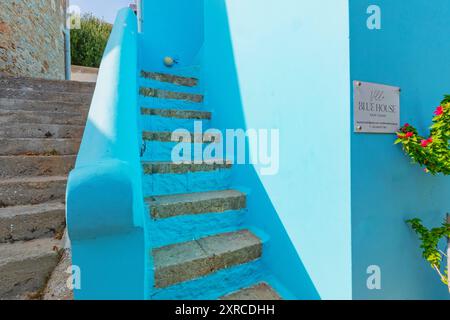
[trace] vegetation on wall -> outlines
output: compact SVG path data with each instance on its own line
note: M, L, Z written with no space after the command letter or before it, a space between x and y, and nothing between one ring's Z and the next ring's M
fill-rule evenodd
M425 171L435 175L441 173L445 175L450 175L450 150L449 146L450 134L450 95L447 95L441 104L436 109L429 137L424 137L419 135L416 129L409 124L405 124L397 134L398 138L395 144L402 144L404 150L411 158L415 162L426 168Z
M417 233L421 241L422 256L438 274L441 280L445 285L449 286L449 273L448 266L444 265L444 269L442 272L442 266L444 258L448 258L446 253L439 249L439 243L442 239L446 237L450 237L450 225L445 221L441 227L434 228L430 230L425 227L420 219L413 219L407 221L411 226L413 230Z
M99 66L108 40L112 29L112 25L102 20L95 17L91 14L86 14L81 17L81 28L71 30L71 48L72 64L81 66L98 68Z
M398 138L395 143L402 145L405 152L412 159L413 163L417 163L423 167L426 172L435 175L439 174L450 175L450 148L449 144L450 136L450 95L447 95L438 107L434 113L433 123L428 137L421 136L415 127L409 124L405 124L397 134ZM421 241L422 255L428 261L430 265L438 274L442 282L450 288L448 262L442 271L442 262L444 258L449 259L448 255L439 248L439 242L446 237L450 237L450 222L446 220L441 226L430 230L425 227L420 219L413 219L407 221L418 235Z

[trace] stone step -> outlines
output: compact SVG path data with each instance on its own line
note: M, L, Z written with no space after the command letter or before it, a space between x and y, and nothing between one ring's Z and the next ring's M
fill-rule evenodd
M146 79L150 79L156 81L169 83L181 86L192 87L194 87L198 85L198 79L192 77L180 76L171 74L155 72L150 72L142 70L141 73L141 77Z
M143 140L146 141L169 142L181 142L182 139L178 140L172 140L172 136L173 132L150 131L144 131L143 134ZM213 135L207 134L198 134L190 133L190 142L193 143L203 143L220 142L220 140L216 141L215 137Z
M54 237L63 233L65 225L65 205L60 202L50 202L42 204L10 207L4 208L0 208L0 243L16 241L27 241L40 238L49 237Z
M210 165L204 168L198 166L194 167L186 166L171 168L170 165L167 169L155 167L155 174L151 173L152 167L148 168L148 174L144 174L142 178L143 191L144 197L202 192L206 192L216 190L227 190L231 188L232 176L232 171L223 165L224 168L214 167ZM197 171L199 170L207 170L205 171Z
M149 207L150 215L155 219L163 219L177 216L192 215L212 213L220 213L228 211L244 209L246 206L246 196L245 194L235 190L225 190L223 191L217 191L170 195L158 196L153 196L146 199L146 202Z
M0 156L0 179L11 179L17 177L54 176L52 175L61 176L67 175L73 169L76 159L76 155L68 155L66 156Z
M170 142L150 141L144 140L143 150L144 152L141 161L150 162L175 162L181 160L187 159L191 159L191 161L197 160L201 161L202 159L206 161L207 160L215 159L216 157L207 152L207 148L211 147L211 144L207 143L186 143ZM187 150L191 151L190 157L186 158L182 157ZM179 153L172 154L174 150ZM180 147L183 147L183 150L180 150ZM221 147L218 144L217 147Z
M75 300L73 290L66 284L72 280L72 274L67 271L72 269L72 254L71 249L65 248L61 254L60 260L58 264L55 268L46 285L46 287L41 294L42 294L41 299L45 301L71 301Z
M48 278L58 262L59 258L59 251L62 245L61 241L50 238L46 238L25 242L18 242L11 244L4 244L0 245L0 299L13 299L41 290L45 285Z
M46 177L20 178L0 180L0 208L5 207L23 205L30 205L43 203L51 201L64 201L65 197L67 178L66 176L54 176L50 177Z
M183 243L175 244L160 248L154 249L152 252L154 260L155 276L155 288L162 288L202 277L216 272L220 270L247 263L255 260L261 257L262 251L262 244L261 240L248 230L221 234Z
M53 102L33 100L22 99L18 99L0 98L0 110L15 110L32 111L53 112L86 113L88 112L91 103L80 103L58 102Z
M209 108L203 103L198 103L187 100L177 100L161 99L139 95L138 98L138 104L143 108L169 109L171 110L175 109L180 110L192 110L205 111L209 111Z
M0 88L0 98L15 99L35 100L40 101L44 101L53 103L60 102L65 102L83 104L90 104L92 98L92 94L82 93L73 93L57 91L44 91L30 90L8 89L4 89Z
M151 295L152 300L215 300L220 298L229 294L265 281L272 278L269 271L264 263L263 259L258 259L251 262L221 270L210 275L189 281L180 283L172 286L160 289L154 289Z
M84 126L76 125L43 124L29 124L17 123L15 124L1 124L0 129L0 137L7 138L39 138L43 139L46 138L69 139L71 138L76 139L81 139L84 131Z
M80 142L78 139L46 139L24 138L0 138L0 156L5 155L74 155L78 153Z
M283 300L280 296L271 286L264 282L262 282L251 287L242 289L241 290L222 297L221 296L220 300L249 300L258 301Z
M16 123L21 124L49 124L72 125L77 125L84 126L86 123L87 113L72 113L62 112L30 111L0 110L0 125Z
M229 169L233 166L231 164L224 161L217 163L213 161L206 161L200 164L190 163L184 163L162 162L143 162L143 166L144 174L183 174L191 172L199 172L214 171L224 169Z
M176 243L180 243L213 235L239 230L246 228L247 209L238 210L214 213L187 215L182 215L169 218L160 218L152 220L147 233L151 242L154 247L161 247ZM225 294L230 291L224 291Z
M150 69L140 69L144 71L157 72L165 74L181 76L181 77L194 78L200 79L200 78L202 74L200 65L194 65L184 66L176 65L176 67L172 68L168 68L162 66L158 68L149 70Z
M142 107L141 110L141 114L145 116L158 116L166 118L188 119L199 120L210 120L212 115L211 112L202 111L188 110L166 109L150 108L146 108Z
M2 76L0 79L0 88L16 89L21 90L27 90L50 91L57 91L77 93L87 93L92 95L94 91L95 87L95 83L82 82L61 80L51 80L34 78L20 77L14 77Z
M187 132L210 132L208 131L211 127L211 120L205 119L198 120L198 119L167 118L159 116L142 116L141 114L140 121L142 131L167 132L173 132L180 129L187 130Z
M156 98L161 99L178 100L187 101L195 103L202 103L204 99L204 96L199 94L185 93L158 89L146 87L141 87L139 91L140 95L146 97Z

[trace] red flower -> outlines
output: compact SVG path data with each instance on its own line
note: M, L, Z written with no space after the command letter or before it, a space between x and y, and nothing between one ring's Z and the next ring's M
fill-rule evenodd
M431 136L430 138L426 140L422 140L421 142L421 146L425 148L430 144L433 142L433 138Z
M434 113L436 116L439 116L443 114L444 112L444 110L442 106L439 106Z
M414 134L413 132L407 132L406 134L398 133L397 132L397 137L400 139L410 138L415 135Z
M410 127L410 125L411 124L407 123L403 126L406 128Z

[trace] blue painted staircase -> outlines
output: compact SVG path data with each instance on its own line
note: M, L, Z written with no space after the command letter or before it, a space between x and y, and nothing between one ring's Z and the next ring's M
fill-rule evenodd
M100 67L98 79L76 163L68 179L66 210L68 230L72 246L72 262L81 271L80 286L74 290L75 299L240 299L253 300L292 299L292 295L271 271L268 256L280 239L271 239L266 233L248 224L248 190L233 186L234 165L221 159L220 152L212 152L223 137L211 128L213 115L205 97L207 84L201 81L201 71L199 66L166 68L157 70L142 70L140 43L136 17L130 9L124 9L119 12ZM172 153L179 155L182 159L174 159Z
M230 184L231 178L231 165L224 161L219 162L208 159L198 163L172 163L171 152L178 142L172 141L171 133L178 129L188 130L193 138L190 147L196 151L191 154L198 156L210 142L205 142L198 135L194 135L195 128L201 126L203 130L210 128L211 114L204 102L202 83L198 79L199 70L195 67L184 71L195 76L168 74L142 71L139 83L142 137L144 145L142 150L143 192L148 215L149 254L153 263L150 299L246 299L261 300L282 299L269 283L271 278L260 261L264 250L264 235L260 235L244 224L246 211L246 194L238 190L234 190Z

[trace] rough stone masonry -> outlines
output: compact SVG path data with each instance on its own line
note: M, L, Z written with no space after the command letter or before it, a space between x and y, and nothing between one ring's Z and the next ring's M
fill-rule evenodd
M65 79L65 38L64 34L65 22L66 0L0 0L0 74L51 79Z

